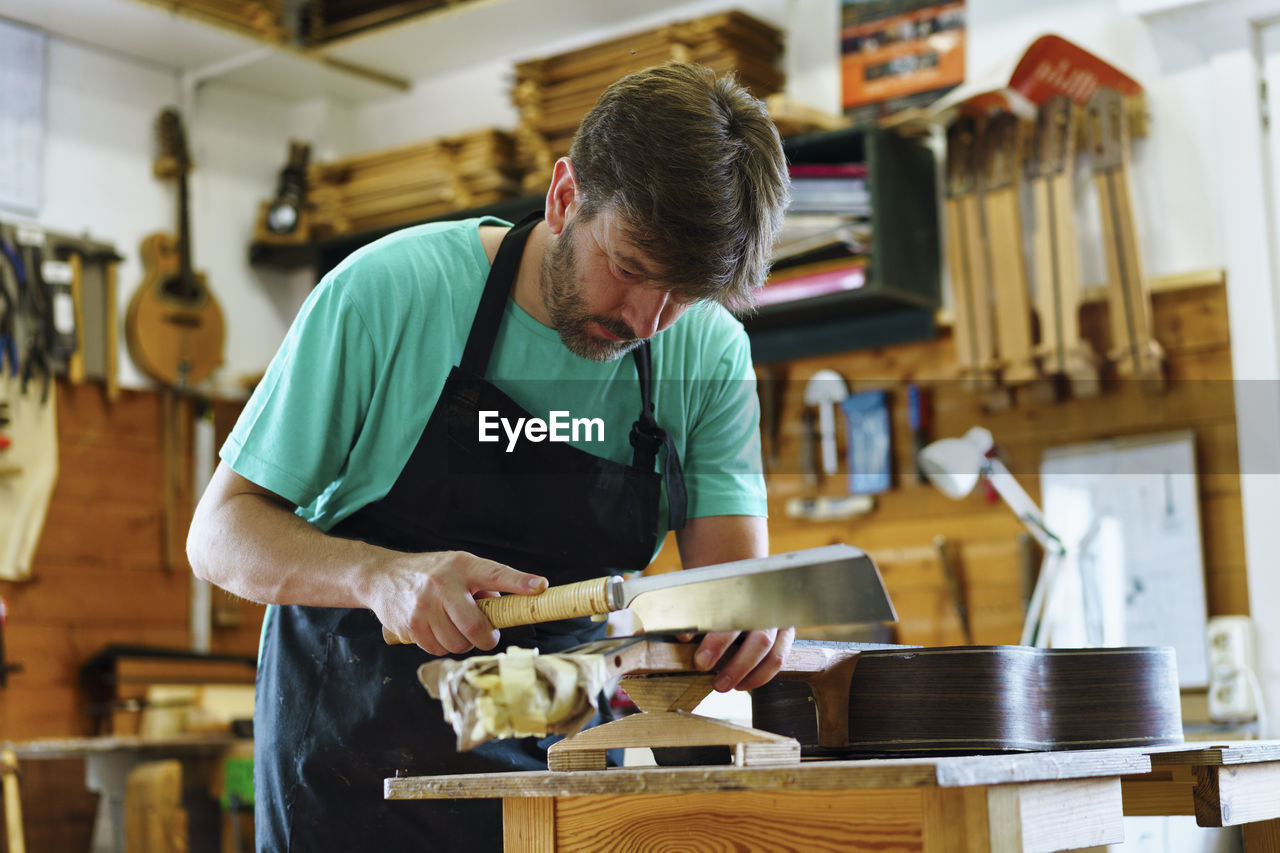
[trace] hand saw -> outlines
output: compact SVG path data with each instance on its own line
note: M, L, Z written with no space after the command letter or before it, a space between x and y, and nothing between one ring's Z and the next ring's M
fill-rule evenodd
M647 633L666 633L747 630L777 627L859 624L896 621L897 617L875 564L862 550L841 544L630 579L614 575L550 588L536 595L506 595L476 602L496 629L585 616L602 617L617 610L630 609ZM384 628L384 636L390 644L404 642Z

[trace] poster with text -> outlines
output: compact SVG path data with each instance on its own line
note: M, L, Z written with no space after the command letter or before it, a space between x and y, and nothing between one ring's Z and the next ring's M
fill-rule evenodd
M965 73L964 2L943 2L919 0L841 0L841 34L842 98L844 111L858 124L869 123L903 109L925 106L962 81Z

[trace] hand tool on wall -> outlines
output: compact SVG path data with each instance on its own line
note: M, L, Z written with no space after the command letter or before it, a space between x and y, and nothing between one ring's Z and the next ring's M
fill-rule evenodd
M73 314L73 324L76 336L75 347L68 357L67 366L67 379L72 384L79 384L84 382L86 374L84 345L83 272L84 259L79 252L71 251L66 253L66 260L71 274L70 289Z
M39 374L41 378L40 400L42 404L48 401L54 369L51 353L52 308L49 294L40 269L43 258L44 233L36 229L20 227L13 229L16 242L0 241L0 247L16 277L18 284L19 321L21 325L18 331L21 371L20 391L24 396L29 392L31 380Z
M48 349L52 362L60 368L65 368L66 376L76 382L83 381L83 361L80 342L83 324L83 318L79 305L80 273L78 261L74 264L70 259L43 257L38 260L39 280L43 285L47 303L47 310L45 318ZM80 357L77 374L73 377L73 366L79 353Z
M814 488L818 483L818 471L817 448L818 442L816 416L811 408L805 407L801 412L800 462L805 486Z
M1036 352L1046 374L1066 377L1076 397L1094 397L1100 391L1098 361L1090 344L1081 337L1079 319L1081 292L1074 204L1073 171L1079 110L1066 96L1054 95L1039 107L1032 152L1028 165L1032 204L1031 267L1040 332Z
M774 473L778 471L780 452L779 448L780 428L783 393L786 383L787 367L782 364L757 365L757 390L760 406L760 422L763 456L766 472Z
M7 602L0 597L0 688L6 687L9 674L22 671L22 664L12 663L7 660L4 638L4 632L7 619Z
M930 391L916 384L910 384L907 390L908 412L908 424L911 437L911 452L913 476L917 485L928 482L919 462L920 451L929 443L932 426L932 403Z
M630 579L611 576L550 588L537 595L508 595L476 602L496 629L587 616L601 616L617 610L630 609L647 632L693 633L791 626L814 626L891 622L897 619L875 564L863 551L848 545L834 545ZM384 628L384 637L390 643L404 642Z
M815 373L807 382L804 395L805 405L817 408L823 473L827 475L835 474L838 469L837 443L835 425L835 409L848 395L848 389L842 377L833 370L823 369Z
M892 431L887 394L883 391L873 390L847 395L841 404L848 428L847 446L848 488L850 494L878 494L889 490L892 485Z
M118 366L118 317L117 292L117 266L121 258L113 252L111 256L102 260L105 265L104 282L104 326L106 330L105 343L105 388L108 402L114 403L119 397Z
M10 378L16 377L18 373L17 339L16 335L17 303L16 298L0 280L0 378L6 374Z
M1096 188L1098 192L1108 273L1108 298L1112 347L1108 354L1121 376L1141 379L1158 384L1162 382L1164 354L1153 334L1150 292L1141 264L1133 209L1128 182L1129 132L1123 97L1119 91L1099 86L1086 107L1086 132Z
M937 553L949 597L956 611L961 627L965 644L973 644L973 639L968 610L964 597L955 563L953 546L946 536L939 535L934 538L933 545Z

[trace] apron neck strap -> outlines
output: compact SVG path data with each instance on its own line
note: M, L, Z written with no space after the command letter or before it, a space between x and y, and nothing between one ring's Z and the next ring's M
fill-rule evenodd
M513 287L527 240L535 225L543 220L544 214L540 210L529 214L509 230L502 240L486 282L460 364L462 369L474 376L483 377L487 370L507 299Z
M641 390L642 410L630 433L630 442L634 448L632 467L644 471L653 471L660 449L666 449L662 474L666 485L668 504L668 528L673 531L684 527L687 511L687 498L682 470L678 454L670 434L659 426L654 416L654 405L652 399L652 370L650 341L646 340L632 351Z
M483 378L487 370L507 300L514 284L528 236L545 215L536 210L511 228L502 240L492 266L469 334L460 365L461 369L472 376ZM658 425L654 416L650 343L646 340L632 352L640 385L642 407L640 415L631 428L630 441L633 447L633 468L644 471L653 471L660 450L665 448L664 475L668 498L669 529L681 529L685 524L687 499L679 457L669 434Z

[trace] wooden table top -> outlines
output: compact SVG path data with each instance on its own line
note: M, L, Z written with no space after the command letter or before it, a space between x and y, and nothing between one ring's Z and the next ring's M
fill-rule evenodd
M1280 760L1280 740L1265 741L1243 741L1209 746L1207 742L1193 743L1151 751L1153 767L1180 766L1226 766L1257 763Z
M796 764L750 767L723 765L684 767L625 767L596 771L532 771L389 778L384 781L385 798L397 800L452 798L553 797L638 793L655 794L758 790L826 790L961 787L1144 774L1151 770L1151 756L1138 749L1119 749L1001 755L853 760L813 760Z
M246 740L229 733L210 733L160 737L119 735L115 736L59 737L21 741L0 742L0 749L12 750L19 759L49 759L81 757L92 754L125 751L219 751L241 744L251 744L252 740Z

